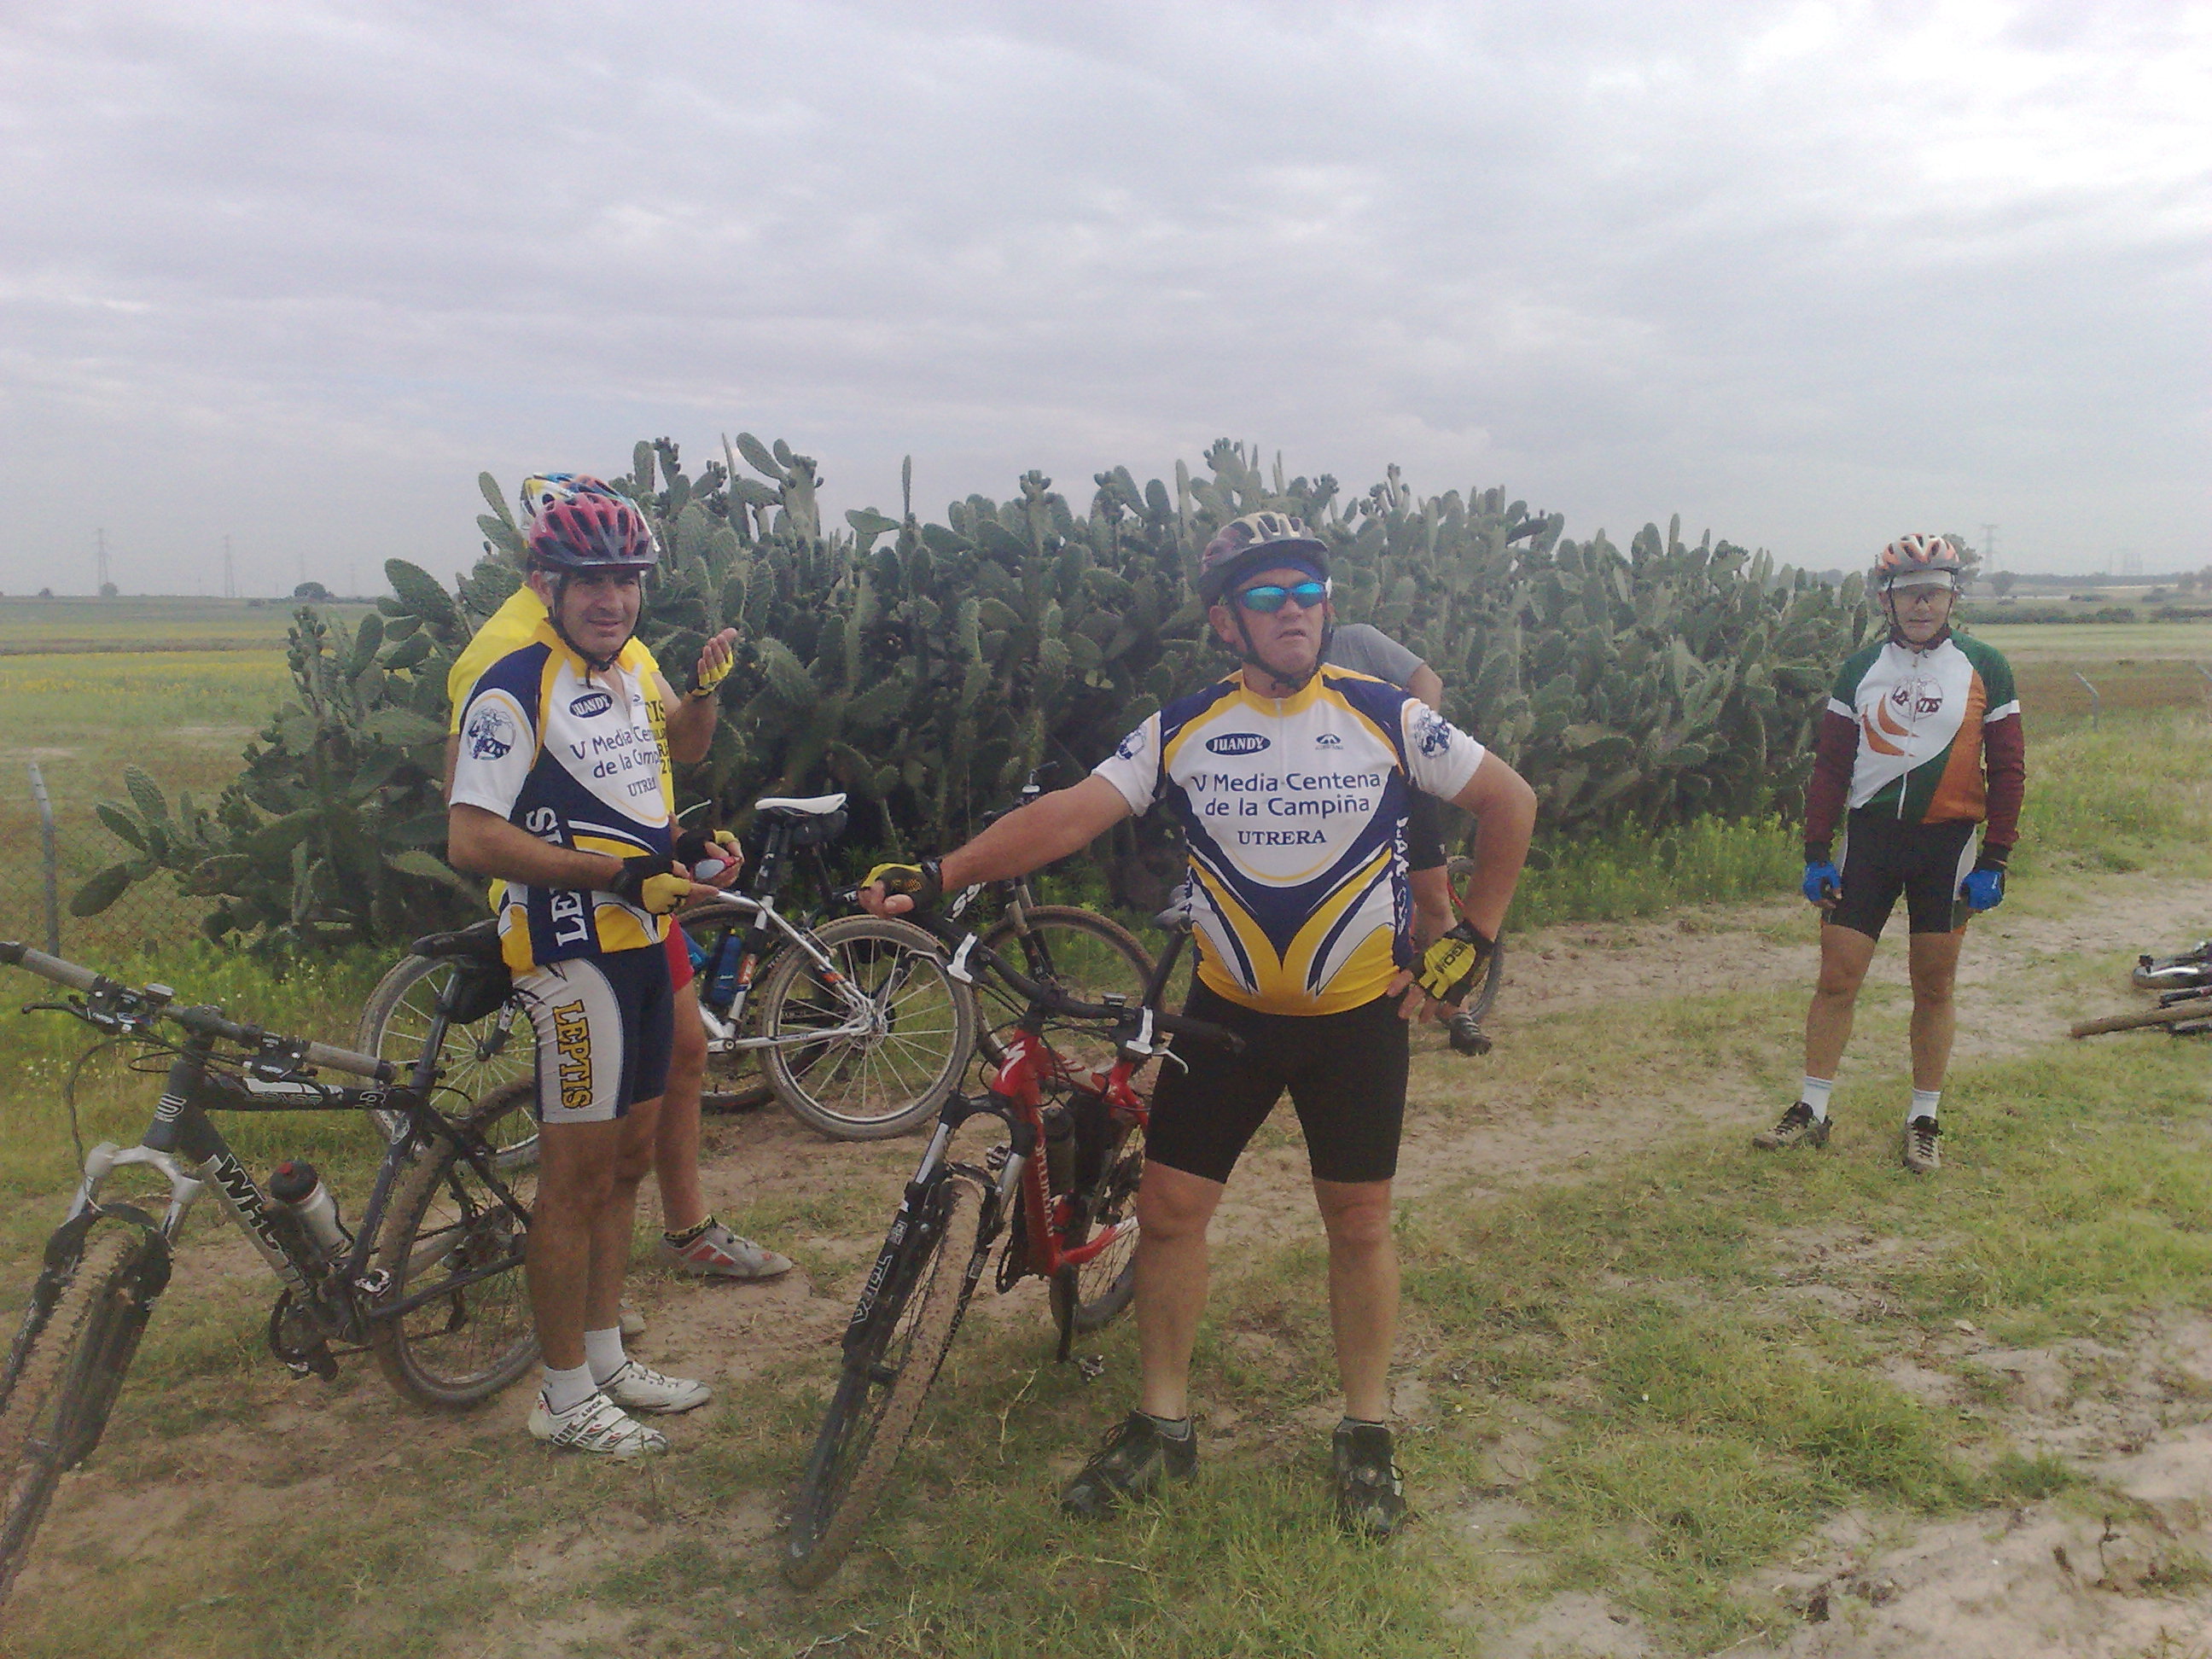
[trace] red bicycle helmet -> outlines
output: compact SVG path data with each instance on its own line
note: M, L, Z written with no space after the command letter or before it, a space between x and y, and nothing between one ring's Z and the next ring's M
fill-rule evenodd
M582 475L556 475L531 479L525 488L525 508L536 507L528 529L528 552L534 566L555 571L650 569L657 562L658 547L643 515L633 503L599 480ZM551 486L533 493L529 483Z

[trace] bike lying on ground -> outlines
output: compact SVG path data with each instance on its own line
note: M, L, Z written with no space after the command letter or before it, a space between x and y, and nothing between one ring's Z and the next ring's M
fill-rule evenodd
M195 1200L209 1188L283 1285L269 1317L269 1346L296 1374L334 1377L340 1355L370 1349L395 1387L429 1406L464 1406L488 1398L525 1373L538 1357L521 1267L535 1184L533 1146L513 1127L531 1115L528 1085L510 1083L451 1116L424 1103L436 1086L437 1048L427 1045L407 1072L388 1060L230 1021L217 1008L179 1006L167 986L131 986L10 941L0 944L0 958L79 994L62 1003L31 1005L79 1018L111 1041L169 1057L161 1096L138 1146L94 1146L64 1219L46 1243L41 1271L0 1375L0 1600L13 1583L58 1480L96 1447L155 1304L171 1277L174 1246ZM349 1231L328 1188L305 1163L281 1164L265 1188L253 1179L207 1114L213 1111L375 1111L397 1122L356 1231ZM160 1214L106 1194L112 1176L147 1170L167 1187ZM375 1087L338 1086L316 1079L319 1069L373 1079Z
M1188 921L1170 913L1177 929L1138 1002L1085 1003L1020 973L977 939L940 921L930 924L950 947L956 972L994 975L1024 1000L1024 1014L1007 1036L988 1092L948 1099L866 1279L845 1332L838 1383L805 1469L787 1528L782 1571L800 1588L820 1583L842 1563L872 1510L916 1419L995 1242L1006 1236L994 1283L1002 1294L1031 1274L1046 1278L1059 1333L1057 1358L1066 1360L1073 1335L1099 1329L1127 1309L1133 1294L1134 1208L1149 1113L1143 1074L1165 1057L1170 1034L1242 1047L1236 1035L1208 1023L1160 1012L1158 1004L1174 968ZM1073 1021L1110 1028L1116 1057L1103 1075L1077 1067L1046 1034L1048 1025ZM954 1133L972 1118L998 1117L1007 1134L976 1166L947 1156Z
M850 915L811 925L777 908L794 859L809 868L819 915L839 902L820 852L843 830L845 795L764 799L755 803L757 852L741 888L689 908L678 915L692 953L708 1050L702 1103L722 1109L758 1103L765 1091L807 1126L835 1139L861 1140L892 1137L919 1127L957 1086L975 1036L972 996L945 972L936 940L906 923ZM451 934L441 954L411 954L386 974L364 1012L358 1040L363 1051L397 1059L428 1040L441 996L457 985L466 1006L441 1030L441 1063L465 1091L532 1076L537 1042L526 1010L502 977L492 1000L477 995L471 974L504 974L493 920Z
M2187 951L2170 957L2156 957L2147 953L2140 956L2131 978L2137 988L2165 991L2212 987L2212 940L2205 940Z
M2069 1036L2076 1039L2114 1031L2162 1025L2174 1036L2212 1033L2212 940L2206 940L2184 953L2168 957L2141 954L2131 976L2134 985L2159 993L2155 1007L2078 1022L2069 1029Z

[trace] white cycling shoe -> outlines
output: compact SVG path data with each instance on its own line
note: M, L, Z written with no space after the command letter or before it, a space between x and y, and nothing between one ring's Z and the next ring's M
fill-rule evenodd
M629 1358L621 1369L601 1385L601 1392L623 1410L659 1415L682 1413L705 1404L712 1398L711 1389L702 1382L668 1376Z
M532 1437L553 1447L619 1458L630 1458L665 1452L669 1443L664 1433L636 1420L603 1392L595 1392L571 1409L556 1413L540 1393L528 1418L528 1431Z

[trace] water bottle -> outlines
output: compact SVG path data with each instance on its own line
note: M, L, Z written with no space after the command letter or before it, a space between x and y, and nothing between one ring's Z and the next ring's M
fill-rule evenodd
M304 1160L288 1160L277 1165L270 1180L270 1192L276 1206L298 1221L313 1243L332 1259L346 1252L352 1242L340 1218L336 1200L311 1164Z
M1074 1126L1071 1114L1064 1105L1054 1102L1042 1108L1048 1190L1055 1194L1066 1193L1072 1188L1075 1158Z

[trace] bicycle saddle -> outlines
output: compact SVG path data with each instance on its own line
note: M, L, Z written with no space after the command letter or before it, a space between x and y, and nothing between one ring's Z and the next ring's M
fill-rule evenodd
M811 798L762 798L755 803L757 811L763 817L779 817L792 818L826 817L842 809L847 799L847 793L841 792Z
M494 962L501 958L497 918L487 918L460 930L428 934L414 940L410 947L413 955L437 957L465 957Z

